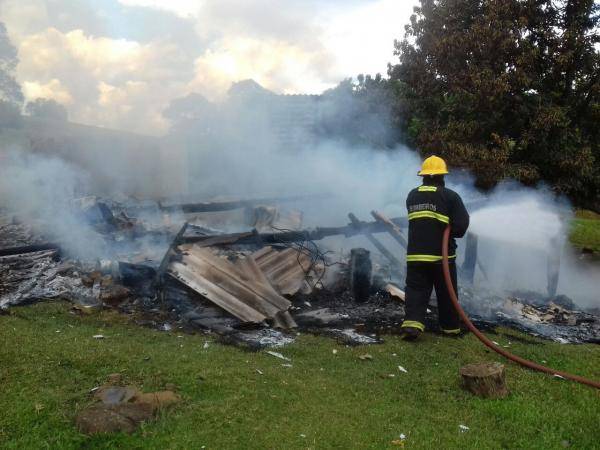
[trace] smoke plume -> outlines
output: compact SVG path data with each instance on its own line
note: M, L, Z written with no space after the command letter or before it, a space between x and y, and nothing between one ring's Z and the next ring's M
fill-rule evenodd
M370 220L370 211L376 209L391 217L406 216L405 200L409 191L421 183L417 174L421 160L417 153L403 146L383 150L352 142L342 136L326 136L313 132L323 118L310 117L310 128L293 122L287 127L272 119L280 119L283 113L275 95L266 97L237 99L211 106L199 121L193 121L184 127L173 127L173 133L165 140L169 145L169 158L184 161L179 172L169 171L168 176L184 179L187 192L159 192L159 196L181 194L202 201L217 197L238 197L244 198L322 193L325 197L288 205L304 211L304 227L335 226L348 223L347 214L352 211L362 220ZM463 171L448 176L447 185L461 195L467 205L474 199L487 199L486 206L472 213L470 231L479 235L479 258L485 273L478 269L474 284L503 293L518 290L547 291L547 258L560 254L562 263L557 293L566 295L582 306L599 306L600 278L597 269L581 265L566 241L572 211L565 199L555 197L547 188L531 189L512 183L504 183L490 193L479 192ZM36 219L78 257L97 258L104 250L102 244L78 216L71 213L70 204L74 197L95 194L94 172L101 173L105 181L114 160L99 158L96 167L88 167L89 173L69 162L65 152L61 158L21 153L5 157L0 184L0 199L3 206L18 210L22 215ZM337 250L348 250L353 246L363 246L375 251L362 236L348 241L330 240L324 244ZM109 180L102 185L103 195L126 196L123 179ZM146 184L146 192L156 192L161 174L138 175L137 179ZM404 251L393 241L380 236L402 260ZM463 261L460 247L458 265ZM118 177L124 177L127 171L121 170ZM139 169L131 164L130 171ZM287 137L282 140L282 129ZM125 157L121 161L134 161Z

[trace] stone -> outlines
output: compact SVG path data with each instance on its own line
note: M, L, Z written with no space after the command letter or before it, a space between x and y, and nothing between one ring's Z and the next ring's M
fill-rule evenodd
M114 284L114 280L111 275L103 275L100 279L100 283L102 287L110 287Z
M122 380L122 375L119 373L111 373L113 374L109 374L107 378L108 383L112 385L118 385Z
M90 435L101 433L112 433L116 432L133 433L136 427L134 422L106 405L99 405L86 408L77 415L75 422L78 429L83 433Z
M99 299L104 303L113 306L119 305L130 296L130 291L123 286L113 284L102 287Z
M112 410L116 412L125 417L131 421L136 425L140 424L142 422L152 419L155 411L150 404L144 403L123 403L112 407Z
M103 385L94 392L94 398L101 403L96 403L83 410L77 415L75 422L78 429L84 434L112 433L117 432L132 433L141 422L153 419L156 412L181 401L180 396L171 390L148 393L142 393L134 387L125 387L110 385ZM116 373L109 375L110 382L121 382L121 374ZM170 387L176 388L171 383Z
M179 395L172 391L156 391L158 392L146 393L138 393L133 399L132 397L132 402L139 404L145 404L151 407L154 412L172 405L179 402L181 399Z
M154 411L151 405L144 403L123 403L115 405L93 405L85 409L78 414L75 421L77 427L81 432L89 435L101 433L112 433L119 432L130 433L134 432L138 425L143 422L152 419L154 415Z
M94 397L101 402L106 405L116 405L122 403L128 402L139 394L138 390L132 387L128 387L114 386L109 385L105 386L101 386L94 394Z

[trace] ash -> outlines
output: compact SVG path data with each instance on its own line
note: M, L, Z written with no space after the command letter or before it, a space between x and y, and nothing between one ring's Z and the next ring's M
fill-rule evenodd
M79 203L77 214L87 220L86 225L102 243L103 253L95 258L80 258L59 241L55 246L52 234L42 223L28 222L8 213L0 217L0 310L48 300L67 300L78 310L117 309L139 324L167 331L176 329L194 333L213 333L223 342L254 350L287 345L303 332L328 336L345 345L370 345L382 342L384 336L397 333L404 317L402 290L403 270L372 251L372 272L366 289L354 289L350 255L332 254L321 247L318 240L266 243L260 240L274 232L301 231L298 213L286 215L283 209L244 205L245 214L236 213L229 223L223 213L216 220L203 213L190 216L170 205L167 213L156 202L150 205L130 199L121 203L93 198ZM489 330L500 324L532 335L564 343L600 343L600 318L596 312L579 310L573 300L566 297L520 292L500 294L461 283L460 301L475 322ZM437 333L435 298L428 309L427 329ZM177 270L191 270L188 278L180 277ZM249 268L256 271L251 277L245 271ZM270 261L282 261L275 268ZM285 227L277 225L278 220L285 223Z

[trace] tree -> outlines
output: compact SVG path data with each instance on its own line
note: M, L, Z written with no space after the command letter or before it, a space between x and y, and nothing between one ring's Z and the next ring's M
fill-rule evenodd
M4 23L0 22L0 101L5 101L16 105L21 106L24 100L20 85L17 82L14 75L16 67L18 63L17 51L10 40Z
M504 177L513 177L532 184L542 179L550 181L556 190L584 202L597 199L600 186L600 139L598 123L600 111L600 56L598 50L599 7L592 0L421 0L421 6L416 8L403 40L395 42L395 51L400 63L389 68L390 79L399 85L397 124L406 132L407 138L425 154L439 153L456 165L468 166L473 169L481 186L489 187Z
M61 104L51 99L38 98L35 101L27 103L25 110L31 117L54 120L57 121L66 122L68 118L68 113L66 108Z
M20 86L15 79L14 74L18 61L16 48L12 44L8 36L6 28L4 24L0 21L0 128L16 128L20 126L22 122L20 112L24 98Z
M167 119L171 121L173 132L189 131L192 129L204 129L210 126L215 110L215 106L200 94L192 93L186 96L172 100L162 114Z
M13 103L5 101L0 101L0 129L5 128L21 128L23 121L19 107Z
M364 144L380 148L391 147L398 141L397 130L392 123L393 93L392 89L393 83L385 79L379 74L373 76L360 74L355 81L350 78L343 81L337 86L324 92L321 99L321 116L319 124L318 134L328 138L341 139L355 145Z

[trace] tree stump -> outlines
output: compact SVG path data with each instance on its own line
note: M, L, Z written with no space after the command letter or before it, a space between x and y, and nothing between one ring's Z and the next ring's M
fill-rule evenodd
M460 368L460 373L463 382L463 386L472 393L478 396L486 398L505 398L508 394L508 390L505 381L505 369L503 364L495 362L488 362L484 363L471 364Z

